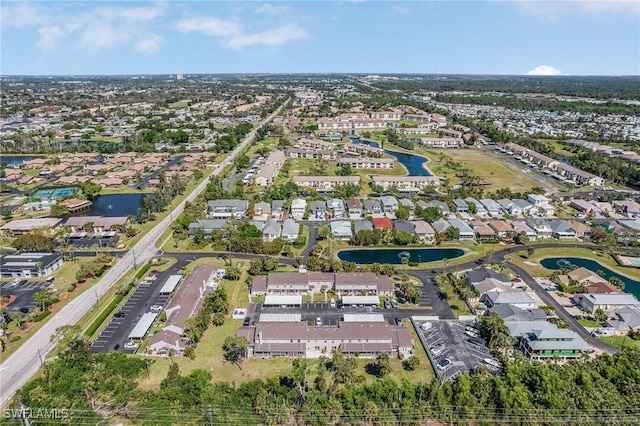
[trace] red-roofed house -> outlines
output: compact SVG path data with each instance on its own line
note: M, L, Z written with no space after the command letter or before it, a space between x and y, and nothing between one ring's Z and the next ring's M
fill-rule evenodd
M382 217L380 218L372 218L372 222L374 229L392 229L393 225L391 219L390 219L386 217Z

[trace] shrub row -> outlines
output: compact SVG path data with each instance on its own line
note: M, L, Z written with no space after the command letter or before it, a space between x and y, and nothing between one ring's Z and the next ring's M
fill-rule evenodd
M144 266L136 273L135 278L137 279L141 279L146 273L150 268L152 264L148 263Z
M128 285L125 293L118 293L116 296L99 315L85 332L85 336L91 337L115 308L124 298L131 290L135 286L131 285Z
M39 322L41 321L51 314L51 310L47 310L34 317L34 322Z

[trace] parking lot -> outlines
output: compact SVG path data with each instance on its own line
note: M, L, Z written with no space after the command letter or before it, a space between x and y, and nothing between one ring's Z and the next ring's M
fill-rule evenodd
M77 249L86 250L93 250L97 247L98 248L112 248L116 246L118 241L118 237L106 238L97 238L86 237L82 238L69 238L65 240L60 242L61 246L65 241L69 245Z
M303 302L300 307L262 307L258 304L252 303L248 309L247 316L251 317L250 323L253 325L258 321L260 313L293 314L300 314L303 321L316 323L316 319L319 318L322 325L332 325L336 326L345 313L354 314L382 314L391 325L396 323L396 317L401 320L416 315L431 315L431 310L422 308L410 309L402 308L394 308L386 309L383 307L374 308L370 306L356 307L355 306L331 307L329 302Z
M33 281L25 279L21 279L8 282L3 282L0 286L0 297L6 295L13 295L17 297L7 308L8 313L19 311L26 313L31 309L35 308L36 304L33 298L34 294L51 285L45 281Z
M128 353L135 353L138 348L125 348L125 344L128 340L129 334L133 329L144 313L151 312L151 306L155 305L159 305L164 308L170 296L165 294L160 296L159 292L162 286L169 276L175 273L188 262L179 262L168 270L158 274L154 280L150 281L142 281L136 288L134 292L120 309L114 313L112 319L92 344L91 348L93 352L109 352L119 350Z
M426 346L425 350L428 350L433 363L433 367L441 377L442 381L451 380L460 374L468 372L474 373L476 368L481 365L491 372L498 373L498 363L480 337L474 322L464 322L456 320L428 322L430 326L425 330L425 326L420 326L421 339Z

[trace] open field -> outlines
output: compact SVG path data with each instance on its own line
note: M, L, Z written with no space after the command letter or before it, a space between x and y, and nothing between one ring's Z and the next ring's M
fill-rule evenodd
M573 156L574 154L568 150L567 151L567 146L564 145L555 140L545 139L538 139L538 141L544 143L553 147L556 154L560 155L564 157L569 158Z
M508 188L515 192L527 192L536 187L541 185L525 175L512 170L504 164L500 162L479 150L473 149L434 149L430 150L417 148L415 153L422 153L428 156L431 160L429 166L432 172L438 176L450 179L452 184L460 183L460 179L456 177L457 171L447 167L444 160L440 160L441 156L450 157L453 161L461 163L462 167L469 169L471 174L477 176L482 180L491 184L484 187L486 191L494 191L501 188Z
M168 107L171 108L184 108L188 106L190 101L191 100L182 100L169 104Z

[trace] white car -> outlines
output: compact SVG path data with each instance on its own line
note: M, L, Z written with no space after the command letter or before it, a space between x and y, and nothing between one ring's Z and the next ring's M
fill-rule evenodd
M151 312L158 312L162 311L163 307L160 305L152 305L150 308Z
M452 364L452 361L450 359L446 358L437 363L437 367L442 370L446 369L448 367Z
M125 343L124 346L125 349L136 349L140 346L138 343L131 341L129 341Z

